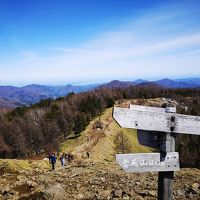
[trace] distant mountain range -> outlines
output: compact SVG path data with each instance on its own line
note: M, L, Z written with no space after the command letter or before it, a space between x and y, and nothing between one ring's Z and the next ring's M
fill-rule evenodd
M28 85L23 87L5 86L0 86L0 108L14 108L19 106L28 105L38 102L42 99L53 98L53 99L64 96L72 92L77 93L84 92L92 89L105 87L104 88L126 87L133 86L146 86L153 85L154 87L177 88L193 88L200 87L200 78L187 78L185 79L177 79L173 80L169 79L164 79L152 82L145 80L140 79L133 81L124 81L114 80L108 83L103 84L85 85L73 86L75 85L58 86L36 85L38 84Z
M167 79L164 79L156 81L156 83L164 87L171 88L191 88L195 87L195 85L185 82L178 81L174 80Z
M167 79L163 79L156 81L149 81L140 79L133 81L124 81L114 80L108 83L102 85L99 87L106 87L110 88L117 87L125 87L138 85L139 86L151 85L153 84L155 86L161 86L167 88L193 88L200 87L200 78L196 78L180 79L173 80L169 79L165 78Z
M83 92L89 90L98 86L99 85L95 85L75 86L71 85L61 86L52 86L40 85L32 84L34 85L29 85L22 87L4 86L0 86L0 108L14 108L19 106L28 105L38 102L42 99L52 98L53 99L64 96L72 92L77 93Z

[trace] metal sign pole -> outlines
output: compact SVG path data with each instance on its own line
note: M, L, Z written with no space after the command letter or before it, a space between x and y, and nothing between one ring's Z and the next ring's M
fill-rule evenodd
M173 185L174 171L171 171L167 172L159 172L158 175L158 200L172 200L173 198ZM169 152L174 152L175 150L175 138L174 133L164 133L159 136L161 137L160 144L160 152L161 154L165 154ZM171 129L173 132L173 123L175 122L175 118L173 116L171 119ZM167 111L169 109L166 109L166 113Z

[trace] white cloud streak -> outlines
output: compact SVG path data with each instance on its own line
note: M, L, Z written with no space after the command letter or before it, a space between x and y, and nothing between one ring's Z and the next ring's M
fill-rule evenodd
M45 57L41 51L36 52L31 50L25 50L21 51L21 57L15 64L16 68L14 75L8 77L15 79L17 74L21 80L45 83L50 82L60 83L66 81L75 81L79 82L90 81L97 82L100 80L123 79L127 79L148 78L186 76L200 75L200 61L199 57L200 53L200 26L190 26L194 22L194 18L189 18L181 12L174 12L167 13L160 9L156 13L152 12L145 16L136 20L133 20L115 30L110 30L100 34L94 38L79 45L79 47L55 47L47 49L47 55L50 51L52 56ZM8 66L13 64L12 62L4 64Z

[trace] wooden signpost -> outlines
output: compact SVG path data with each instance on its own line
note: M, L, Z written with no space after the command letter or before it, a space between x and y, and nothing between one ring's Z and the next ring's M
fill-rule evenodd
M116 155L116 159L119 165L127 172L147 172L152 171L150 172L169 171L178 171L179 169L179 156L177 152L171 152L164 155L160 153L147 153L127 154L118 154Z
M151 132L144 130L137 130L137 134L138 140L141 145L147 146L153 148L159 148L159 145L158 140L160 136L160 134L158 132L154 131L155 132L151 131ZM130 105L130 109L140 111L147 111L156 112L165 113L165 108L153 107L137 105Z
M165 110L165 108L155 107L146 106L136 105L130 105L130 109L135 110L141 111L145 111L156 112L165 113L166 108Z
M191 134L200 135L200 117L198 116L192 116L173 113L151 112L153 111L141 111L132 109L115 107L114 109L113 116L120 126L124 128L130 128L144 130L153 131L166 132L170 132L187 134Z
M113 111L113 117L121 127L126 128L132 128L138 130L138 140L140 144L160 149L160 153L150 153L128 154L117 154L116 159L120 166L127 172L159 172L158 177L158 200L172 200L173 196L173 183L174 171L179 170L179 156L178 152L175 152L175 134L178 133L189 134L193 134L200 135L200 117L186 115L176 114L176 109L173 107L162 108L143 106L134 105L130 105L130 108L123 108L115 107Z

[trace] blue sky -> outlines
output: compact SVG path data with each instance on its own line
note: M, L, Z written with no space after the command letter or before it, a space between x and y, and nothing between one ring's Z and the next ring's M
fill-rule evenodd
M152 80L166 77L171 78L194 77L200 76L200 1L194 0L104 0L0 0L0 85L23 85L32 83L58 85L63 85L68 83L81 84L104 82L115 79L126 80L134 80L140 78Z

